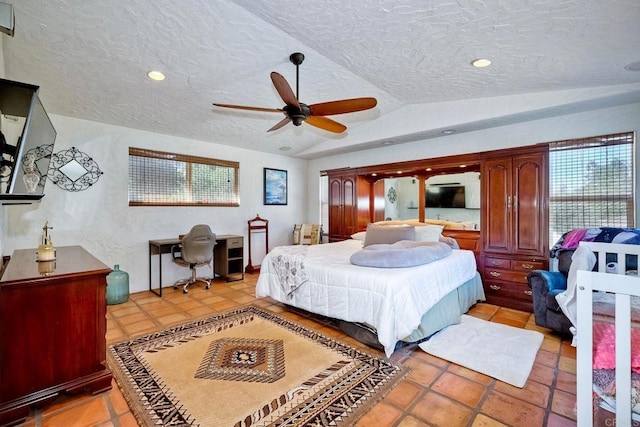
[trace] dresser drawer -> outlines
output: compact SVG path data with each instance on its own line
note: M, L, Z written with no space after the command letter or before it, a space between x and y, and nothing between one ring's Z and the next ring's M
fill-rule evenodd
M485 257L484 264L485 267L495 268L507 270L511 269L511 260L501 258Z
M514 260L511 260L511 269L518 271L525 271L529 272L530 271L540 269L545 269L545 263L541 261Z
M503 270L490 268L486 268L485 271L484 278L487 280L494 280L507 281L521 283L527 283L528 271L519 271Z
M484 284L485 292L489 298L491 296L495 297L508 298L513 298L521 300L532 301L532 291L526 284L508 283L500 283L488 281Z
M237 237L235 238L231 238L227 239L227 247L230 248L238 248L243 247L243 238L241 237Z

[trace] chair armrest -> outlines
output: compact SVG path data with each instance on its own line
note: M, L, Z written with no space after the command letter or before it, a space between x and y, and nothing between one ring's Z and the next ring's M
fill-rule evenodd
M552 272L544 270L534 270L528 274L528 284L535 294L541 295L545 295L548 293L558 294L562 291L566 290L567 284L567 279L561 272Z

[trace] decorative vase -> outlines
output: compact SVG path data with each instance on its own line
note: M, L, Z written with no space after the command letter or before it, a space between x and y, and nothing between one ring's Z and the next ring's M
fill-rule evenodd
M31 153L26 155L24 170L23 181L25 185L27 193L34 193L40 181L40 175L36 172L35 161L35 156Z
M23 176L23 181L25 185L27 193L34 193L40 181L40 176L30 167Z
M107 292L106 297L108 306L122 303L128 301L129 293L129 274L126 272L119 269L119 265L115 264L112 272L107 275Z

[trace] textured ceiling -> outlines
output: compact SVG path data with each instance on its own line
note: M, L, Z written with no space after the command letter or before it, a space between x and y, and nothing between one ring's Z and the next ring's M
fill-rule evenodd
M173 0L98 1L94 0L13 0L16 18L15 37L2 35L6 78L39 85L41 98L50 113L251 149L306 158L438 136L443 129L453 128L461 132L588 109L640 101L640 72L625 70L626 65L640 60L640 2L636 0L379 0L375 1ZM300 51L307 57L300 67L299 97L306 104L363 96L377 97L376 109L331 117L349 127L345 134L335 135L304 124L298 128L290 124L275 132L265 132L283 117L278 114L214 108L212 102L275 108L284 106L268 76L274 70L285 76L295 91L295 66L288 61L290 53ZM479 70L470 66L470 61L480 56L493 59L493 65ZM145 74L152 69L162 70L168 77L163 83L149 80Z

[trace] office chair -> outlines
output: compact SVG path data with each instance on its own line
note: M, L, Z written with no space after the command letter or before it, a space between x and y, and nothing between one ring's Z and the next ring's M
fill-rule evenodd
M212 278L196 277L196 268L210 264L213 258L213 250L216 243L216 237L207 224L200 224L192 227L190 231L181 238L180 244L172 246L172 257L174 262L180 265L189 267L192 273L190 278L182 279L175 282L173 286L176 290L178 286L183 285L183 293L188 293L188 286L198 281L206 283L205 290L210 288Z

